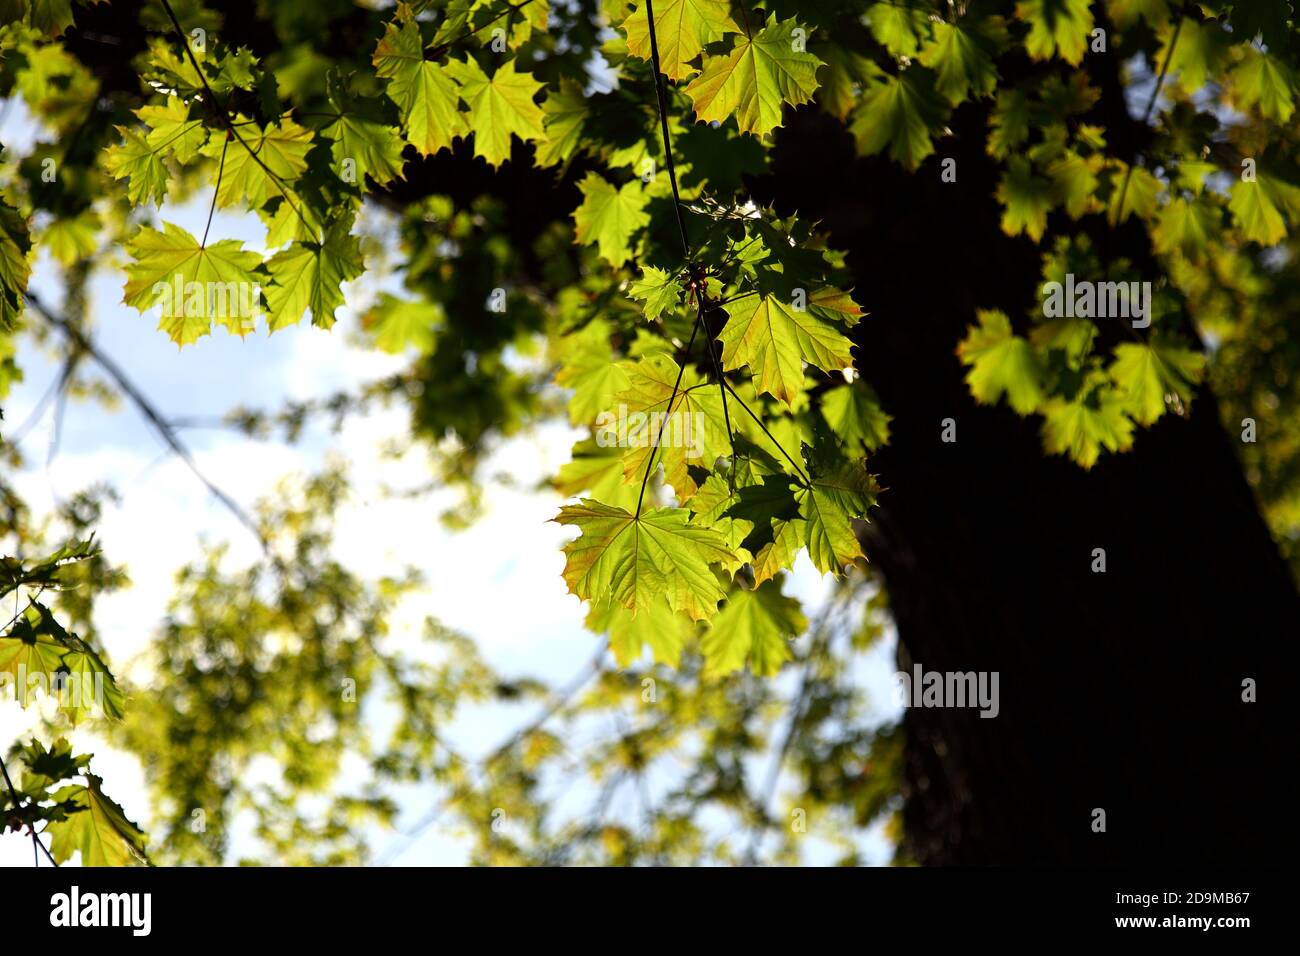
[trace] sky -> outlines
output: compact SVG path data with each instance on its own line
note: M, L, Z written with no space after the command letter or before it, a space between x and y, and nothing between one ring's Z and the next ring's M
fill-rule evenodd
M566 681L592 657L598 639L582 627L585 608L563 584L561 546L574 533L550 521L564 500L536 484L565 461L578 433L563 423L549 424L501 446L483 471L517 476L514 486L488 485L483 516L465 531L448 530L438 516L458 499L450 489L416 497L386 497L382 488L420 488L431 478L427 460L418 448L395 460L380 453L390 439L406 436L409 412L399 405L350 417L339 434L310 425L298 443L252 440L227 429L185 429L182 434L202 472L247 509L286 476L315 474L332 454L346 453L354 495L337 516L334 551L346 566L370 579L417 566L426 584L400 604L393 633L416 638L427 614L474 639L489 663L510 675L532 675L557 683ZM117 667L139 655L163 620L176 569L201 555L204 542L229 541L228 563L235 568L257 559L257 542L160 441L129 402L112 412L90 402L70 402L64 417L57 456L46 463L54 426L49 410L29 428L21 444L28 464L14 482L37 514L97 480L114 484L122 500L106 506L97 536L113 563L127 565L131 587L99 599L96 612L103 643ZM92 275L88 300L97 346L117 361L152 402L174 419L217 419L237 405L274 411L284 400L322 397L398 372L410 359L362 347L358 317L381 290L395 291L394 281L364 277L345 286L347 304L330 332L301 324L268 336L262 327L243 341L220 330L180 350L156 326L158 321L122 304L123 272L114 267ZM91 730L79 728L69 735L79 752L90 752L109 792L147 832L151 814L142 771L134 757L111 748ZM371 843L385 863L452 864L464 861L464 846L433 826L414 839L378 832ZM27 419L58 373L57 365L25 339L18 348L25 376L4 405L8 429ZM864 675L882 719L897 715L892 693L893 638L874 651ZM484 715L465 731L464 751L484 753L505 739L528 715ZM211 226L212 237L243 239L246 247L263 253L264 229L255 217L218 212ZM803 555L785 590L813 607L830 587ZM16 153L26 152L37 132L19 103L5 112L0 139ZM164 206L158 217L201 236L211 197L200 195L184 206ZM33 269L32 290L57 311L62 296L56 270L44 254ZM0 746L32 725L34 714L5 699L0 702ZM0 838L0 865L31 865L31 840L11 833ZM403 797L408 822L426 813L430 794ZM877 832L868 842L868 860L887 863L890 849Z

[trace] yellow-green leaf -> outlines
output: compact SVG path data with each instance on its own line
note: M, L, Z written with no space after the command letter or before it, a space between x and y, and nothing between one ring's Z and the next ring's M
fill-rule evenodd
M560 524L580 528L581 536L563 547L568 560L563 574L571 592L584 600L595 601L610 598L635 613L665 598L670 608L699 621L715 616L718 603L727 593L711 566L734 564L735 556L717 532L690 524L687 510L665 508L643 511L639 517L623 509L585 498L580 505L564 506L555 520Z

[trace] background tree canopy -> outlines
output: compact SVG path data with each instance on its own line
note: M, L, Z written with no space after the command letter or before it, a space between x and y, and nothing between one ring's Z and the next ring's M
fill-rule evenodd
M1014 3L828 0L436 0L375 8L343 1L241 3L0 0L0 93L39 126L30 148L4 151L0 212L0 402L22 377L27 353L57 356L53 401L127 402L258 541L257 559L233 566L222 543L182 570L135 684L119 674L96 629L96 598L128 585L126 570L92 539L110 490L86 473L86 492L41 515L6 481L2 596L15 595L0 654L21 703L45 707L38 727L7 751L3 819L54 860L91 863L362 862L377 826L454 828L480 863L807 861L809 832L855 863L868 827L886 827L899 862L1068 862L1263 856L1282 808L1287 748L1274 684L1282 641L1296 632L1300 505L1294 230L1300 199L1295 112L1300 45L1289 3L1027 0ZM173 420L98 346L89 283L106 271L120 277L122 299L183 351L208 335L258 338L308 321L325 336L368 276L388 280L359 307L365 347L403 357L401 371L323 400L230 410L225 426L294 441L307 423L402 407L435 489L460 492L448 522L479 521L490 456L507 441L562 422L579 432L569 460L550 475L515 475L569 499L552 518L569 531L562 574L598 641L591 663L566 686L501 673L466 637L429 619L418 644L393 638L394 607L423 585L420 567L353 569L332 546L334 516L351 491L344 461L242 505L202 472ZM901 668L1000 673L1003 698L995 720L968 709L911 708L900 722L872 720L860 670L884 632L896 628ZM144 765L155 820L146 836L64 735L85 718ZM462 754L450 729L483 705L529 703L531 715L486 753ZM799 560L835 581L824 604L806 608L788 585ZM436 795L426 817L401 821L396 794L411 786ZM58 265L59 302L28 286L36 262ZM222 234L225 210L255 220L262 244ZM100 681L96 707L67 704L69 679ZM23 423L6 417L4 455L16 471ZM183 228L172 211L191 201L207 210L200 230ZM639 794L634 814L615 810L619 792ZM1097 807L1111 820L1103 840L1089 824Z

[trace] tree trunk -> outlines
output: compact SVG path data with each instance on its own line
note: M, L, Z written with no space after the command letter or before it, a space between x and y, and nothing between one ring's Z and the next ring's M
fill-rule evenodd
M1281 645L1296 638L1300 611L1294 584L1264 525L1211 395L1203 388L1186 419L1170 415L1138 434L1130 452L1106 455L1089 471L1042 450L1038 418L1021 419L1005 406L980 407L971 399L955 349L979 308L1002 308L1017 321L1034 303L1042 261L1034 243L1002 234L994 193L997 171L983 152L985 113L974 103L953 117L955 136L940 143L941 155L957 158L958 182L942 183L937 156L912 175L882 158L858 159L844 127L811 110L799 110L779 136L772 172L754 191L784 212L822 220L835 246L847 251L859 303L870 313L855 331L856 364L894 418L891 443L870 461L885 488L863 543L887 588L898 630L900 669L999 672L1000 714L983 720L974 709L910 708L905 715L904 855L924 864L1090 863L1261 860L1276 848L1278 823L1290 817L1282 775L1292 761L1283 737ZM1134 224L1109 235L1103 223L1092 223L1104 255L1125 253L1157 276L1142 230ZM1258 682L1259 703L1243 702L1244 680ZM956 421L956 442L940 441L944 418ZM1095 548L1105 548L1106 571L1092 571ZM1105 832L1093 832L1094 810L1105 810Z

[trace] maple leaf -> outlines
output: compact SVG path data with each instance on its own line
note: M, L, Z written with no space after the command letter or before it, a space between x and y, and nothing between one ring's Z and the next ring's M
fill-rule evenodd
M932 135L943 119L946 103L935 93L933 75L923 68L914 66L897 76L884 76L868 84L851 127L860 151L865 155L873 155L888 147L890 157L912 171L933 151Z
M708 469L719 456L729 453L724 411L716 385L712 386L690 367L682 372L681 385L672 399L680 368L668 354L660 352L648 355L639 361L623 363L629 386L616 394L614 400L629 417L640 415L644 420L631 423L624 438L624 481L640 483L650 455L663 464L665 479L683 502L695 494L699 484L690 472L691 466ZM657 448L652 448L657 434L659 439Z
M589 173L578 185L584 200L573 214L576 230L575 237L577 242L587 244L595 242L602 257L615 266L623 264L632 254L630 239L639 230L648 224L651 218L644 208L649 200L639 179L632 179L617 189L595 173Z
M1294 98L1295 78L1289 66L1282 59L1250 48L1242 61L1232 70L1230 76L1234 98L1243 109L1257 109L1261 115L1281 123L1287 123L1294 111Z
M933 25L933 39L920 51L919 62L935 71L935 90L956 106L970 94L987 97L995 90L998 74L993 58L1007 45L1008 36L1002 17L992 16L982 20L961 19L955 24L940 20Z
M1043 383L1044 371L1031 345L1026 339L1013 334L1008 317L999 310L978 310L977 315L979 324L972 327L957 349L957 353L964 363L970 366L966 380L975 398L982 403L995 404L1004 393L1011 407L1022 416L1034 411L1045 397Z
M850 449L854 449L856 444L861 443L868 451L873 451L888 443L890 432L889 425L892 418L881 407L873 390L863 382L858 381L831 389L822 394L820 407L823 417L834 433L845 441Z
M996 197L1005 207L1001 222L1002 229L1008 235L1016 235L1023 232L1035 241L1040 240L1047 226L1047 217L1052 205L1052 182L1033 174L1031 162L1023 156L1011 156L995 193Z
M256 123L249 123L241 117L235 120L241 145L232 132L229 139L221 135L211 137L201 150L202 154L224 164L217 193L217 205L224 207L246 202L252 208L262 207L270 198L283 196L286 188L300 177L307 167L306 157L314 141L314 134L286 115L280 121L259 129Z
M163 312L159 326L179 345L192 343L210 331L212 319L220 320L230 331L241 335L248 331L253 317L231 306L253 301L252 290L260 282L254 271L261 263L260 255L243 249L242 241L226 239L205 247L191 234L175 224L164 222L162 232L145 226L124 247L133 260L126 266L127 281L124 290L124 302L144 313L157 305ZM197 283L202 295L191 295L191 283Z
M639 493L639 485L626 483L624 479L623 449L613 445L600 445L593 439L584 439L573 446L570 460L561 466L552 484L560 494L566 497L580 496L585 493L602 502L627 509L635 508Z
M104 166L115 179L128 179L127 194L132 204L139 205L150 202L160 206L166 194L168 174L158 149L150 145L146 136L125 127L116 127L124 141L108 147L104 154Z
M669 608L687 615L693 620L711 619L727 592L710 565L734 565L736 557L716 531L690 524L686 509L662 508L644 512L639 517L625 510L585 498L579 505L563 506L555 522L580 528L581 536L563 547L568 560L563 574L571 592L587 601L611 598L634 613L666 598Z
M1230 190L1229 208L1238 227L1246 238L1264 245L1273 245L1282 241L1287 235L1287 212L1292 216L1300 216L1300 187L1260 171L1254 181L1239 180L1233 184Z
M190 119L188 103L174 95L169 95L164 105L147 105L135 111L135 115L150 128L145 138L149 146L160 153L170 153L182 165L192 162L208 138L208 132L201 119Z
M87 773L87 786L78 785L61 788L50 796L56 803L71 802L77 809L64 817L50 822L46 828L51 836L50 852L57 862L64 863L80 850L82 865L94 867L112 866L147 865L148 861L145 851L146 835L125 816L123 809L103 792L101 778Z
M1058 55L1072 65L1076 65L1082 60L1094 22L1089 0L1020 0L1015 9L1016 16L1031 26L1024 42L1026 50L1033 59L1042 60Z
M666 311L676 308L680 302L683 289L680 279L676 274L647 265L643 270L642 278L632 282L628 290L630 295L644 303L644 312L647 319L656 320Z
M330 226L322 243L296 242L273 256L266 264L272 280L265 290L268 309L268 324L272 332L299 321L305 309L311 309L313 326L328 328L333 325L335 310L345 302L340 285L363 274L364 266L358 237L350 235L351 219L341 219Z
M424 59L424 47L418 26L412 19L400 24L388 23L372 57L377 75L387 81L387 94L398 107L407 139L422 155L429 156L451 146L455 139L469 132L465 116L459 111L459 92L449 67Z
M355 165L355 182L363 185L366 175L382 186L401 176L404 163L402 157L403 141L397 128L341 112L336 121L322 129L322 134L333 141L331 148L336 173L342 173L344 163L350 159Z
M516 72L514 60L501 64L490 79L473 58L463 61L451 61L446 68L460 86L460 94L468 106L474 138L474 152L495 167L509 158L511 134L525 141L541 140L545 138L543 109L532 99L544 87L529 74Z
M734 590L701 639L701 650L705 658L704 677L709 678L740 670L747 665L756 676L774 676L791 656L789 642L808 626L798 600L783 595L778 581L768 580L751 590Z
M375 345L383 351L393 354L403 353L410 346L422 351L428 350L433 344L437 330L444 325L445 313L440 303L400 299L388 293L382 293L377 301L362 318L362 326L374 336Z
M1146 343L1122 343L1116 346L1114 360L1106 371L1128 404L1129 412L1139 424L1150 425L1165 413L1166 396L1175 396L1183 402L1190 402L1195 387L1204 374L1205 355L1157 339Z
M0 638L0 672L14 675L13 688L20 706L27 707L36 685L27 678L40 675L46 688L53 687L68 648L62 627L55 622L49 610L36 601L24 610L7 634Z
M573 389L574 393L569 402L570 421L574 424L592 423L601 412L610 407L614 395L626 388L629 383L626 372L621 363L615 361L610 342L612 327L606 320L596 319L579 331L564 337L557 345L557 352L564 362L554 377L556 384Z
M1078 395L1071 402L1055 396L1044 403L1042 410L1044 416L1043 433L1044 447L1052 454L1067 454L1083 468L1090 469L1096 462L1103 448L1113 452L1125 450L1132 444L1134 423L1125 413L1126 400L1116 389L1108 387L1104 375L1096 373L1087 378Z
M902 3L881 2L870 5L865 14L873 36L894 56L914 57L929 32L928 20L925 12Z
M649 645L655 661L675 668L679 666L682 651L696 627L690 618L671 609L665 600L653 601L649 606L633 613L612 599L593 603L585 622L589 630L608 633L610 649L620 667L631 667L642 656L643 648Z
M707 43L720 39L727 34L740 32L740 28L730 16L730 0L660 0L655 9L655 28L661 71L672 80L680 80L697 71L688 64L700 55ZM643 1L622 23L627 36L627 48L631 54L645 60L651 60L649 20Z
M536 162L538 166L547 167L569 160L580 145L586 120L589 114L589 105L580 86L568 78L561 78L559 90L549 93L543 104L545 139L537 145Z
M724 306L729 318L718 337L723 346L722 358L725 369L732 370L747 364L757 379L757 387L790 405L803 390L805 361L827 372L852 367L851 342L823 316L838 312L855 321L860 312L846 294L826 287L813 294L801 310L773 295L748 296Z
M877 487L863 461L844 464L824 475L814 477L808 487L800 489L796 494L804 524L804 542L814 565L824 573L843 574L845 566L864 554L852 526L852 520L864 517L875 501Z
M734 114L741 132L763 137L782 124L782 108L784 104L798 105L810 101L818 85L816 74L823 61L805 50L794 34L795 29L802 29L793 18L779 24L773 14L763 29L753 36L739 36L729 53L705 57L702 71L684 90L692 99L699 120L722 122Z

